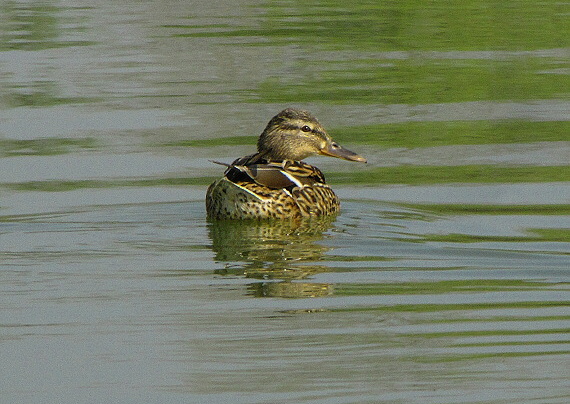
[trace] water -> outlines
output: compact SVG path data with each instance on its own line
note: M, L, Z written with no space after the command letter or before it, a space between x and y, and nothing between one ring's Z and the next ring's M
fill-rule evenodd
M564 6L554 2L509 4L415 7L413 3L264 2L75 2L5 2L0 15L0 285L2 374L0 386L3 401L14 403L140 402L285 403L503 403L510 402L567 403L570 389L569 294L570 209L567 70L567 30L563 25ZM228 161L251 152L256 138L271 116L290 104L312 110L338 142L368 158L367 166L318 157L308 160L322 169L342 200L342 212L337 218L294 223L208 223L203 202L206 185L222 173L209 159Z

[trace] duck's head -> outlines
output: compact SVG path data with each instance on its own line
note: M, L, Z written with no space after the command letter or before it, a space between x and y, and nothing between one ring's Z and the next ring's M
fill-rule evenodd
M366 162L366 159L342 147L332 140L315 117L306 111L289 108L282 111L271 119L258 140L258 152L266 159L272 161L292 160L299 161L312 155L318 154L360 162Z

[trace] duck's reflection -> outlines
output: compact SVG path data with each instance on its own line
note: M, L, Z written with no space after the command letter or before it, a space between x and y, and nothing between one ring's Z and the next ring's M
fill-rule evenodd
M256 282L249 285L248 290L251 295L262 297L311 297L324 296L332 293L332 285L299 281L313 274L326 271L326 266L313 264L320 261L328 248L316 242L324 238L323 233L331 227L335 217L325 217L323 218L284 221L217 221L209 223L209 234L216 254L215 260L227 263L224 269L215 272L219 274L244 276L250 278L268 280L268 282ZM274 282L279 279L283 282Z

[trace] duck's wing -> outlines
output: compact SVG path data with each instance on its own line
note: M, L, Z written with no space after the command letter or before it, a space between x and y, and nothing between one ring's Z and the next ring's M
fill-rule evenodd
M225 173L226 177L233 182L246 181L252 181L260 185L273 189L291 188L298 187L300 188L318 183L325 184L325 177L319 169L306 163L286 160L281 162L270 162L256 158L256 154L235 160L231 165L220 163L228 167ZM251 161L256 161L252 165Z
M309 184L319 183L324 184L326 183L324 175L317 167L313 166L301 161L293 161L287 160L281 163L283 166L283 170L296 177L302 180L306 185Z

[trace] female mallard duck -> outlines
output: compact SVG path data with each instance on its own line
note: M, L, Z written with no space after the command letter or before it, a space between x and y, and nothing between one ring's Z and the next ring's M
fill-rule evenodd
M207 191L206 200L207 216L212 219L279 219L328 215L336 213L339 209L339 199L327 184L320 169L300 161L308 156L319 154L360 162L367 162L364 158L340 146L332 140L314 116L305 111L289 108L282 111L271 119L258 140L258 153L235 160L232 164L218 163L227 166L224 176L210 185Z

